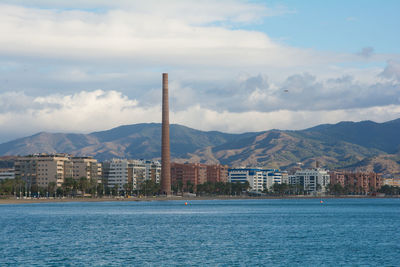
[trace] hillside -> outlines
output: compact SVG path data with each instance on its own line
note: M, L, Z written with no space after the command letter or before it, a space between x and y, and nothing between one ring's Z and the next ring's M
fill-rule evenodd
M86 155L93 156L100 160L110 159L114 157L127 158L145 158L151 159L160 157L161 139L161 128L160 124L152 123L147 124L141 124L121 126L110 130L86 134L39 133L29 137L22 138L5 143L0 144L0 155L23 155L35 153L50 153L61 152L70 153L76 155ZM230 142L234 140L251 134L230 134L213 131L209 132L200 131L179 125L171 125L170 129L171 149L171 157L179 157L205 147L211 147Z
M288 131L274 130L255 133L231 134L214 131L201 131L178 125L171 125L170 131L171 141L171 156L174 161L183 162L188 161L192 162L221 163L233 166L263 166L273 168L289 169L300 162L307 167L312 167L317 159L326 168L345 168L383 172L400 172L400 140L398 136L400 132L400 119L382 123L376 123L371 121L355 122L342 122L330 125L326 124L299 131ZM135 158L156 159L160 158L161 136L161 125L155 123L122 126L105 131L87 134L39 133L35 135L0 144L0 155L24 155L34 153L46 153L63 152L78 155L88 155L93 156L101 161L115 157L122 158Z

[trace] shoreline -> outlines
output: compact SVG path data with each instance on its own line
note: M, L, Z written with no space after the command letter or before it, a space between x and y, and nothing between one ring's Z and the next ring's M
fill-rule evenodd
M355 195L333 196L330 195L326 196L264 196L260 197L244 196L205 196L193 197L189 196L155 197L144 197L138 198L134 197L130 198L111 198L107 197L99 198L84 198L80 197L72 198L56 198L26 199L22 199L8 198L0 199L0 205L17 204L25 204L48 203L83 202L120 202L141 201L145 201L149 202L154 201L175 201L180 200L184 201L203 200L248 200L271 199L377 199L396 198L400 198L400 196L369 196Z

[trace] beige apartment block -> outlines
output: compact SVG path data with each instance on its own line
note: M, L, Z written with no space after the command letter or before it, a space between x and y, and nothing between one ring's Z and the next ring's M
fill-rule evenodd
M98 160L91 158L93 157L73 157L72 156L71 161L73 165L73 178L77 180L83 177L87 178L89 180L95 179L99 182L101 182L102 172L101 164L96 161Z
M60 187L64 181L65 177L72 177L73 173L73 167L72 163L68 154L54 154L50 155L46 154L36 154L23 157L19 157L15 162L15 177L21 179L26 182L28 187L35 185L42 187L47 187L49 183L54 182L58 188Z

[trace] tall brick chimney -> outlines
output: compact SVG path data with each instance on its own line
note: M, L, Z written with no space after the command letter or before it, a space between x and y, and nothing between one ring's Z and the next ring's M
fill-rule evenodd
M162 194L171 195L171 184L170 161L170 146L169 123L169 111L168 88L168 74L163 72L162 77L162 85L163 89L162 96L162 139L162 148L161 146L162 152L161 159L162 163L161 172L161 188Z

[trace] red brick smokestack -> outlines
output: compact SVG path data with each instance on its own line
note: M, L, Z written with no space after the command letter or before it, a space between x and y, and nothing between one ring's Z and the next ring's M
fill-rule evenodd
M163 72L162 77L163 79L162 84L163 88L162 97L162 150L161 160L162 162L161 173L161 189L162 193L167 195L171 195L171 184L170 161L170 146L169 123L169 111L168 88L168 74Z

